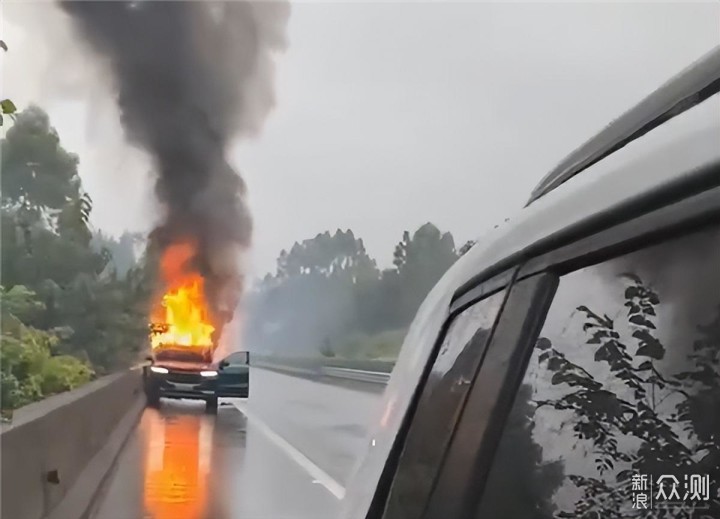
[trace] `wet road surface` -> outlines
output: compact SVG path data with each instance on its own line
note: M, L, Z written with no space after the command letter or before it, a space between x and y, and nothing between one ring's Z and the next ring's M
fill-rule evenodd
M248 409L291 443L341 485L345 484L366 441L366 432L382 393L365 384L357 384L354 389L333 384L320 383L303 378L294 377L267 370L253 370L252 386Z
M344 490L343 485L365 440L365 428L379 398L377 393L350 390L264 370L251 369L251 397L248 401L235 399L222 400L216 416L205 414L203 403L190 401L163 401L160 410L147 409L122 452L92 515L93 519L336 519Z

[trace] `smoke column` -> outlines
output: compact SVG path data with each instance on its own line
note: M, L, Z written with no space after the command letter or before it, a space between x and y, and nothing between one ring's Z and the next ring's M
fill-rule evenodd
M206 295L212 309L218 311L228 284L239 283L239 254L251 244L252 221L244 199L246 185L226 159L226 150L233 137L255 135L274 104L273 81L273 55L286 47L285 31L290 11L287 2L177 2L59 1L60 8L70 16L83 40L111 73L126 139L151 154L157 176L156 193L165 213L163 221L151 234L151 242L161 249L180 240L191 240L197 244L197 257L193 258L194 265L206 279Z

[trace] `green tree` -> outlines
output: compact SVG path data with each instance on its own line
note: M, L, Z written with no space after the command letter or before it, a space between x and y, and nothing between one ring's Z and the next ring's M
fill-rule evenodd
M57 131L51 126L48 115L40 108L32 106L18 114L16 123L7 133L1 144L1 168L3 173L1 178L3 219L9 223L3 225L3 231L11 232L11 239L21 245L30 256L33 252L35 232L45 230L58 234L69 241L76 241L86 246L90 239L89 218L93 203L86 193L82 192L80 179L77 171L78 157L62 148Z
M44 305L36 299L36 295L33 291L22 285L16 285L7 291L4 287L0 286L0 299L2 302L2 314L4 318L1 324L4 326L8 324L7 319L12 318L19 319L20 321L29 322L35 320L44 309Z
M294 245L289 252L283 251L278 259L277 274L266 277L259 291L251 296L252 316L249 333L253 340L260 341L269 348L277 348L296 355L318 353L325 338L332 343L347 334L355 325L357 309L356 286L365 280L377 275L375 264L366 253L362 240L357 239L351 231L338 231L332 235L328 232Z
M34 225L27 229L27 234L15 224L14 214L9 211L3 211L2 219L3 231L0 253L2 260L1 268L3 283L8 286L23 284L37 289L44 281L50 279L60 286L64 286L70 283L80 274L101 274L107 265L109 258L93 251L83 243L65 238L39 224ZM26 242L31 239L31 246Z
M146 343L148 289L146 285L150 280L144 273L147 264L136 266L132 240L126 237L123 246L115 249L121 256L130 249L130 255L118 259L123 262L124 276L119 279L117 265L109 248L95 242L89 224L93 201L83 190L77 171L78 159L62 147L58 134L51 126L47 114L35 106L22 112L2 143L2 246L0 250L3 283L12 290L20 284L34 291L42 302L43 310L28 323L44 332L60 327L70 327L74 333L59 337L53 351L73 355L84 361L91 361L99 373L125 366L139 356L139 351Z
M332 352L337 355L367 357L397 354L406 328L429 290L457 258L452 237L449 233L441 233L433 224L425 224L411 236L407 231L395 250L394 267L381 272L365 250L363 242L349 230L323 233L294 245L291 249L280 253L276 275L267 276L249 298L250 317L247 331L249 343L263 344L263 348L302 355Z
M12 100L8 99L0 100L0 126L2 126L4 121L4 116L7 115L14 119L17 110L15 105ZM9 50L6 44L3 40L0 40L0 49L5 51Z
M393 306L387 309L388 315L394 315L394 322L389 324L394 327L407 326L414 316L423 300L432 288L458 257L452 235L448 233L443 233L431 223L425 223L411 237L409 232L404 232L402 241L395 248L393 263L396 271L383 273L383 279L390 288L384 292L391 298L385 300ZM397 295L393 299L392 294Z
M147 342L147 333L148 297L144 287L134 286L135 278L117 279L102 279L96 276L84 275L78 277L60 292L56 301L57 311L55 324L63 323L74 330L74 334L59 345L59 350L88 360L102 373L127 365L138 359Z
M17 114L16 123L8 131L1 147L2 155L2 175L1 182L3 207L9 206L22 208L32 214L36 219L62 209L69 203L76 201L81 197L78 170L78 157L63 148L56 130L51 126L48 115L37 106L32 106Z
M102 253L103 250L107 250L111 256L111 263L119 278L125 278L129 271L136 266L139 260L136 256L136 246L144 242L143 236L139 233L123 232L118 239L98 231L93 233L91 244L92 249L98 253Z
M89 220L93 205L91 197L86 193L81 193L77 198L71 199L66 203L57 216L56 223L56 228L59 235L63 238L70 241L77 241L87 246L91 241L92 237ZM103 255L103 250L99 252Z
M282 251L278 260L276 277L280 279L307 274L318 274L329 278L334 274L348 275L354 278L366 276L373 276L377 271L374 261L367 255L362 240L356 238L351 230L343 231L339 229L333 234L326 232L318 235L301 243L295 243L289 252Z

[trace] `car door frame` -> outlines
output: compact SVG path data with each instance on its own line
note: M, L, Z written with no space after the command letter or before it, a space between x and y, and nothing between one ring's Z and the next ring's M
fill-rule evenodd
M523 261L479 371L471 393L438 477L438 481L429 500L423 519L470 519L476 517L486 483L503 430L542 325L536 326L533 334L518 333L518 321L506 318L524 303L522 297L513 298L513 292L524 283L548 277L559 280L563 275L636 251L709 228L720 226L720 167L715 167L716 185L700 191L693 189L676 192L676 200L660 207L653 208L597 232L591 232ZM543 313L542 317L530 316L533 322L543 323L555 291L545 291L545 299L540 298L536 303ZM480 405L484 411L479 417L469 411ZM649 209L638 199L636 203L640 208Z
M382 472L374 495L365 517L369 519L377 519L384 516L394 481L399 477L398 471L403 470L402 463L402 458L405 448L405 442L413 424L424 395L433 388L427 384L442 344L451 325L458 315L469 307L505 290L505 299L495 317L493 327L502 312L502 308L507 298L507 294L517 273L517 268L510 268L494 275L478 284L471 298L465 300L463 305L457 306L445 319L435 340L432 351L429 356L413 397L410 402L403 422L396 436ZM418 494L417 498L424 498Z
M452 300L449 315L440 331L425 371L381 476L367 519L415 519L398 515L385 515L393 483L404 469L402 461L406 439L417 414L431 411L420 406L428 377L450 325L460 312L502 288L497 280L505 280L506 300L496 318L495 329L489 340L457 423L434 485L429 493L416 496L427 503L421 519L466 519L474 517L498 441L520 383L535 340L541 329L560 276L587 266L668 240L720 221L720 164L711 164L687 178L649 190L643 195L567 228L561 235L547 237L534 245L479 273L457 290ZM509 319L517 304L522 304L523 297L513 295L514 289L525 285L524 281L535 282L534 303L540 312L526 312L521 327ZM490 366L502 366L506 368L499 377L495 375L492 388L481 374ZM470 417L467 409L484 400L484 410ZM514 359L516 369L507 369L510 359ZM467 438L474 438L473 445L468 449Z
M245 397L246 394L249 394L250 374L250 353L246 351L244 352L234 352L221 359L218 364L217 391L219 397ZM222 384L223 380L233 380L233 377L242 373L229 373L224 370L232 366L245 366L247 373L247 380L243 386L241 383L233 384ZM226 363L228 358L238 353L245 353L246 362L236 364ZM237 392L230 390L235 388ZM245 391L241 391L244 387Z

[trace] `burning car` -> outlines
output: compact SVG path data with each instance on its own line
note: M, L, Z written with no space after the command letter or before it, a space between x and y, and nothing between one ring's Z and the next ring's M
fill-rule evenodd
M216 411L219 397L247 397L249 393L249 352L235 352L216 363L212 362L212 351L195 348L184 348L164 348L154 353L149 365L144 368L144 384L148 405L159 406L160 398L199 399L206 401L206 409L210 412Z
M179 348L168 347L155 352L150 358L150 365L144 368L144 385L148 406L158 406L161 397L176 398L205 399L207 410L211 411L217 408L217 401L216 384L218 377L217 367L212 364L212 356L202 348Z
M164 289L151 313L150 337L151 355L147 358L150 362L144 369L144 386L148 404L152 406L158 406L161 397L199 399L205 400L207 410L212 411L217 409L218 396L247 397L249 381L248 352L230 355L216 364L213 359L223 327L232 317L232 304L228 305L225 312L213 312L206 298L205 279L198 271L189 267L196 250L190 243L180 243L166 248L160 262L160 269L165 282Z

